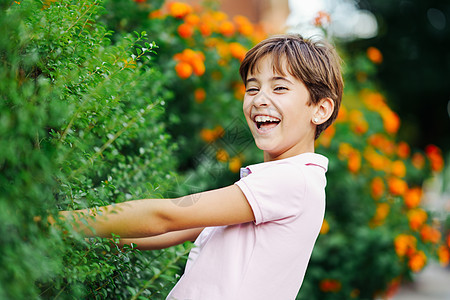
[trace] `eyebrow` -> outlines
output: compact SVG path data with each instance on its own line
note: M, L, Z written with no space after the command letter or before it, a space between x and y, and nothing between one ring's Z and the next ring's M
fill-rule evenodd
M275 76L271 78L270 81L275 81L280 80L285 81L291 84L294 84L291 81L284 77L280 76ZM251 82L255 82L257 83L260 81L254 77L252 77L246 80L246 85Z

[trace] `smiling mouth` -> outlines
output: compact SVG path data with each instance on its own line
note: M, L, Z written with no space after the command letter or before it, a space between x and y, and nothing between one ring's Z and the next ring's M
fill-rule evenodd
M258 129L259 129L264 131L269 130L277 126L281 121L281 120L275 117L264 115L257 115L254 117L254 121Z

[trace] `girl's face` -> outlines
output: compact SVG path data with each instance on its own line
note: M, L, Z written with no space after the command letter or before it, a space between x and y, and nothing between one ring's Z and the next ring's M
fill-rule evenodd
M272 58L267 55L260 59L253 73L249 73L247 77L243 108L245 116L258 148L264 151L264 160L268 161L286 158L307 152L314 152L314 135L316 126L313 122L314 114L317 110L315 104L308 105L310 96L308 90L302 82L294 77L285 68L284 75L276 73L273 67Z

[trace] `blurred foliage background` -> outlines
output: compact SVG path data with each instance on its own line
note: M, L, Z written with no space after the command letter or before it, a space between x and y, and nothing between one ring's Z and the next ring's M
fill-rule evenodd
M180 2L146 1L59 0L55 1L2 1L0 20L0 98L0 220L0 299L78 299L82 298L135 299L163 299L182 273L190 243L159 251L140 252L131 246L119 249L114 238L85 240L74 233L67 224L60 224L64 231L47 226L46 218L59 210L98 206L139 198L172 197L231 184L237 180L240 167L262 161L262 153L255 147L242 114L243 85L238 74L239 64L248 49L268 35L244 16L230 16L220 11L216 2L209 1L195 6ZM395 88L409 82L395 78L396 87L380 85L383 73L392 65L389 50L381 45L383 34L372 40L349 43L335 42L344 60L345 97L338 121L317 140L317 152L329 156L326 217L298 299L371 299L390 296L402 281L410 280L433 259L446 266L450 259L450 219L444 214L436 214L423 205L423 185L428 178L449 176L444 160L439 128L433 131L436 135L409 140L411 129L402 130L404 123ZM325 31L329 19L323 11L310 21Z
M400 136L414 146L423 148L430 143L438 144L446 154L450 152L450 140L449 136L450 124L450 88L448 83L450 76L450 55L447 50L450 45L450 4L446 1L427 1L419 0L397 1L381 1L363 0L358 3L362 9L366 9L375 14L379 25L379 33L374 38L357 40L345 46L349 51L358 52L373 45L383 53L383 61L377 69L376 76L390 100L391 105L401 118L402 126L399 131Z

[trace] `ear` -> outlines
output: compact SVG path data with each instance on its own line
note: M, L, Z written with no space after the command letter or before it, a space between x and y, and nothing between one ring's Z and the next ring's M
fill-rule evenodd
M335 107L334 101L330 98L323 98L315 105L315 109L313 114L313 118L312 122L316 125L319 125L325 123L331 116L334 110L334 105Z

